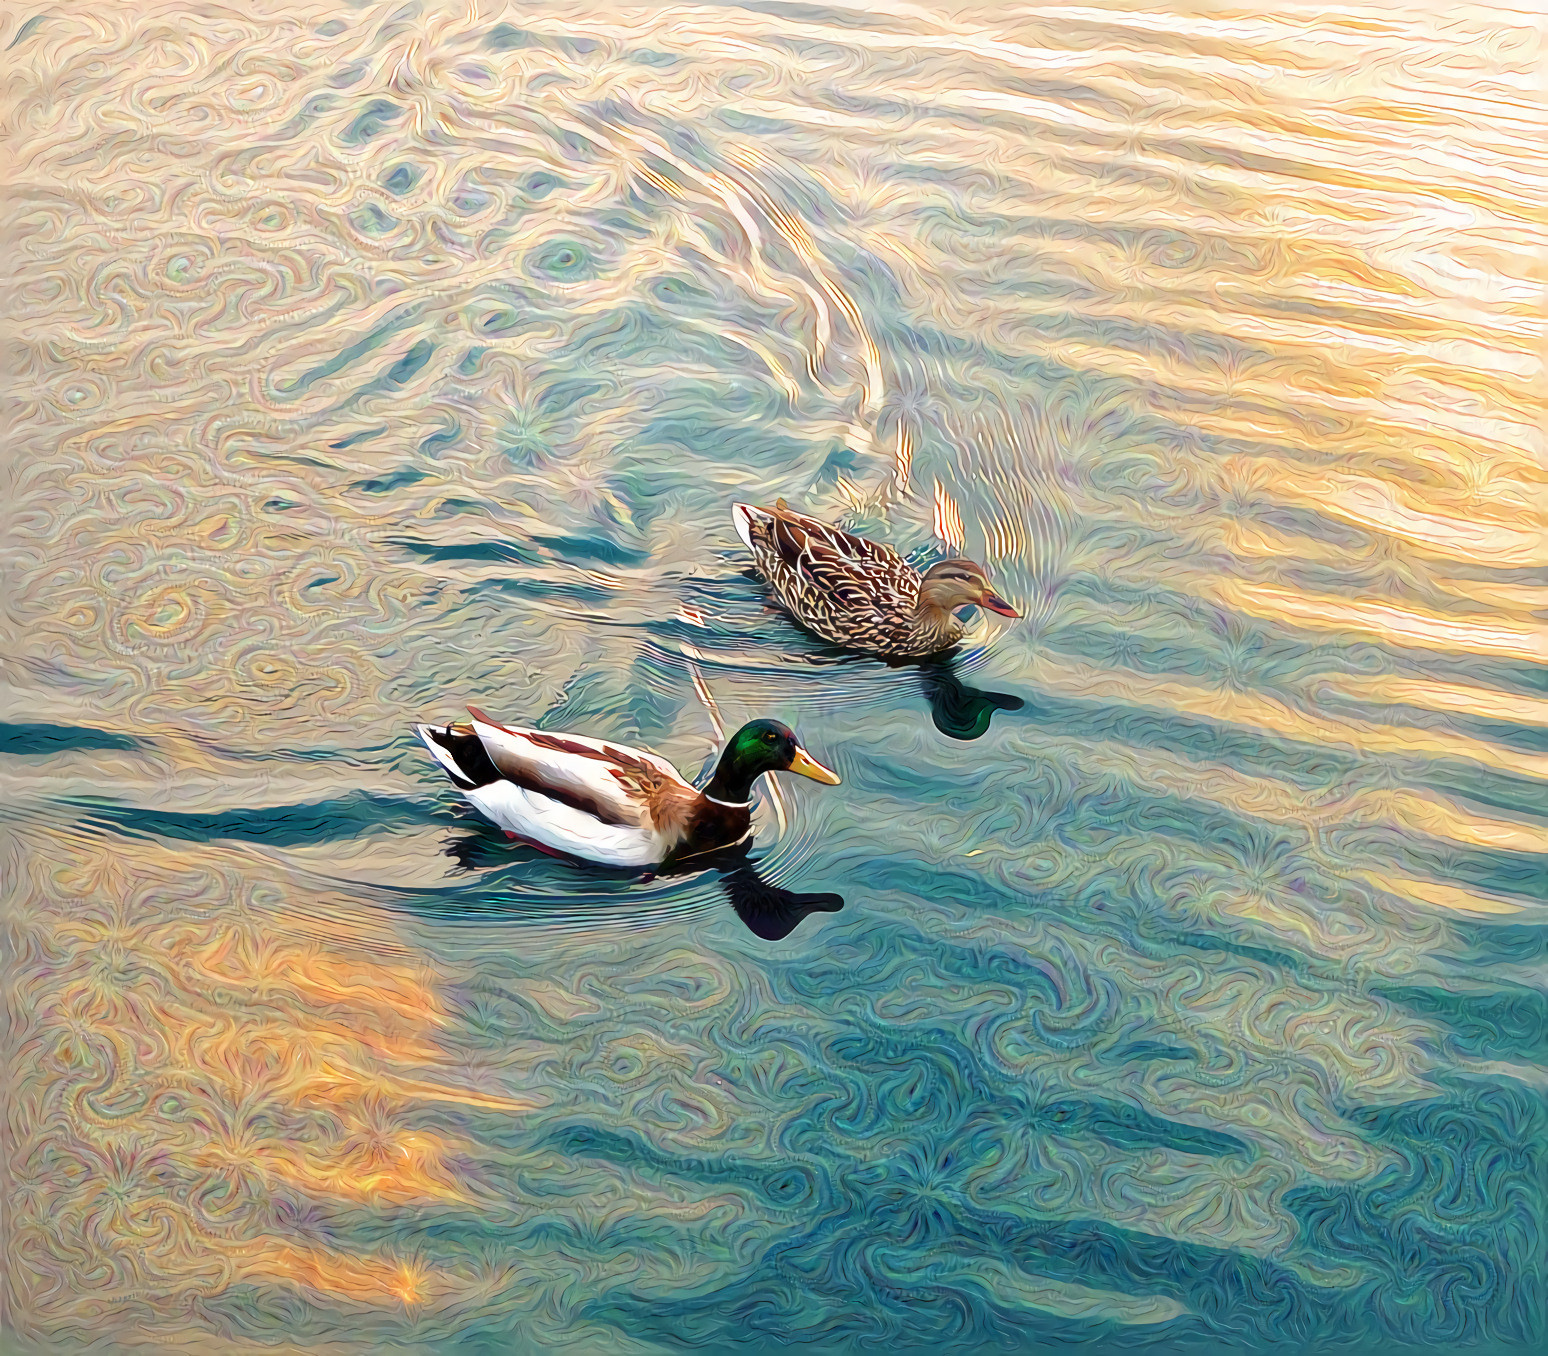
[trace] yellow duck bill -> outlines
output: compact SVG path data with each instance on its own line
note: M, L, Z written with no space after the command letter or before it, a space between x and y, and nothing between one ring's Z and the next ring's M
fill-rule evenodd
M806 750L798 745L793 759L788 770L807 777L824 784L839 786L842 780L836 773L811 757Z

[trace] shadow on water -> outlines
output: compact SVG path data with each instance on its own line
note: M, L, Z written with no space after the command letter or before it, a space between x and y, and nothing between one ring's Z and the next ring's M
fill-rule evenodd
M789 935L806 917L815 912L836 913L844 907L845 900L835 892L799 893L786 890L765 880L758 871L744 847L720 853L716 866L722 887L738 916L746 927L763 940L778 941Z
M1019 711L1025 706L1024 700L1016 695L986 691L966 686L958 676L950 656L936 656L915 663L925 697L930 707L935 726L942 734L960 741L976 740L986 733L996 711Z
M443 851L466 873L488 873L475 889L459 888L422 897L411 908L443 919L472 915L573 926L592 918L597 922L618 920L621 914L640 925L706 912L727 900L747 929L765 941L782 941L810 914L839 912L845 905L843 897L833 892L796 893L770 881L745 844L704 854L654 873L608 868L558 857L529 846L511 846L496 831L478 827L456 836ZM668 887L651 889L660 880Z

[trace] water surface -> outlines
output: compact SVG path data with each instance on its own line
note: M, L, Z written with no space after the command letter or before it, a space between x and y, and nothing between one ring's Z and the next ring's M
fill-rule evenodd
M1539 256L1543 189L1528 18L1474 6L1043 6L316 4L258 0L17 8L4 20L9 392L4 843L9 981L6 1324L31 1348L363 1352L1102 1349L1526 1347L1542 1330L1548 705ZM586 874L509 846L471 817L408 732L473 702L496 716L647 744L696 776L741 719L779 716L846 779L839 791L789 779L758 809L758 888L843 899L759 932L720 870L643 882ZM946 671L841 658L769 612L730 524L728 503L780 496L927 558L954 550L982 559L1027 620L983 618Z

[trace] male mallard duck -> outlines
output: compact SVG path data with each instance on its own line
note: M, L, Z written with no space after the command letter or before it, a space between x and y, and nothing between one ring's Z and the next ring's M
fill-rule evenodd
M617 867L648 867L741 842L751 832L751 785L763 773L790 770L832 786L841 779L806 753L791 730L779 721L759 720L744 725L729 741L705 790L697 791L666 760L636 749L577 736L499 725L471 706L472 721L440 727L416 725L417 736L471 803L509 836L550 851Z
M890 657L923 657L951 647L965 630L954 614L957 609L975 604L1013 618L1020 614L992 590L982 566L966 559L947 559L921 574L893 550L791 510L782 498L772 510L741 503L732 505L735 528L753 554L755 566L779 602L800 623L821 638L842 646Z

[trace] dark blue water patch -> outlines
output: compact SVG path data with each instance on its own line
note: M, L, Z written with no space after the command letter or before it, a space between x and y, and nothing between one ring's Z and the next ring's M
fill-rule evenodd
M1548 960L1548 925L1527 923L1491 922L1469 919L1449 921L1450 930L1461 945L1462 954L1441 958L1456 960L1459 964L1486 969L1493 964L1531 965Z
M451 424L424 438L419 445L417 450L419 454L429 457L436 457L441 450L456 443L462 432L460 422L454 421Z
M388 233L399 225L398 219L385 212L380 205L373 202L364 205L349 214L350 223L362 234L376 236Z
M533 534L533 540L550 548L563 559L589 561L617 567L637 567L649 562L650 554L647 548L630 546L593 534L573 534L547 535Z
M587 1306L589 1314L674 1349L843 1351L928 1350L1013 1352L1086 1345L1096 1351L1155 1350L1165 1339L1192 1336L1201 1351L1244 1337L1257 1350L1306 1339L1318 1328L1317 1315L1330 1301L1275 1262L1210 1250L1079 1221L1034 1225L982 1212L956 1217L900 1181L859 1197L846 1217L816 1220L805 1232L772 1244L759 1264L721 1289L671 1302L654 1297L635 1305L620 1291ZM999 1305L972 1272L971 1260L995 1257L1031 1275L1127 1294L1158 1294L1177 1298L1196 1312L1163 1325L1130 1327L1108 1322L1059 1318L1041 1310ZM889 1260L917 1249L924 1238L936 1245L935 1257L962 1261L958 1274L894 1274Z
M714 303L716 299L712 293L687 277L673 275L656 279L651 285L651 294L656 301L665 306L686 306L698 312Z
M449 199L449 205L456 214L463 216L474 216L491 206L495 200L493 195L478 186L465 181L456 187Z
M556 583L535 580L507 578L476 581L465 588L464 592L469 598L490 594L498 594L563 602L595 604L603 599L615 597L615 591L580 579Z
M9 51L15 48L39 29L47 16L41 14L32 16L22 24L16 35L4 50Z
M852 448L840 443L827 453L815 476L816 482L822 484L836 482L840 476L854 476L858 469L859 463L859 456Z
M489 352L487 346L471 346L458 364L456 370L459 375L472 375L477 371L485 354Z
M557 380L545 386L537 398L538 411L546 415L558 415L570 411L572 407L581 405L593 396L610 388L606 382L579 376L574 378Z
M46 723L14 723L0 722L0 753L16 756L47 756L76 751L131 750L142 747L141 741L128 735L83 727L65 726Z
M727 106L714 111L714 119L734 131L762 135L792 135L797 129L790 120L769 118Z
M1000 1309L979 1281L959 1274L950 1281L922 1280L900 1283L845 1256L845 1268L853 1276L841 1297L811 1295L804 1280L777 1274L757 1279L745 1276L705 1294L664 1299L651 1292L634 1295L626 1284L582 1304L577 1319L606 1326L665 1350L737 1354L741 1356L789 1356L793 1350L818 1356L849 1356L881 1350L950 1352L964 1356L1072 1349L1116 1350L1133 1344L1120 1341L1123 1329L1115 1324L1069 1320L1038 1311ZM875 1290L874 1306L860 1299L865 1287Z
M1126 1063L1132 1061L1151 1062L1192 1061L1198 1059L1198 1052L1188 1048L1171 1045L1159 1041L1141 1040L1113 1051L1114 1061Z
M421 171L416 167L406 163L399 163L386 172L379 180L382 187L396 196L400 196L412 190L421 179Z
M257 842L278 847L352 839L376 829L434 822L434 817L421 803L362 791L332 800L261 808L239 808L215 812L185 812L145 809L93 798L69 798L59 802L81 811L81 822L139 838L158 837L199 843L228 839Z
M1372 992L1448 1027L1456 1047L1467 1055L1485 1059L1541 1063L1548 1059L1548 993L1497 977L1488 981L1489 991L1456 992L1444 988L1415 985L1372 985Z
M660 1149L635 1131L610 1128L588 1123L575 1123L552 1130L540 1144L571 1158L596 1158L651 1177L675 1176L695 1182L741 1188L759 1195L769 1208L808 1211L831 1200L832 1190L820 1165L798 1162L746 1161L731 1153L716 1155L676 1154Z
M1377 1207L1401 1209L1422 1201L1430 1223L1479 1227L1514 1217L1532 1220L1531 1192L1545 1180L1539 1171L1548 1155L1548 1107L1536 1092L1511 1080L1474 1080L1463 1077L1441 1077L1444 1096L1392 1106L1341 1106L1341 1116L1371 1143L1393 1149L1398 1160L1361 1187Z
M510 330L522 323L523 317L520 313L510 307L499 307L485 313L478 321L479 327L488 334L499 334Z
M1031 1122L1044 1132L1063 1135L1084 1134L1123 1149L1135 1151L1157 1148L1206 1157L1238 1155L1251 1159L1258 1157L1256 1147L1231 1134L1162 1118L1132 1104L1098 1099L1065 1098L1039 1105Z
M494 27L484 38L484 46L491 51L506 51L535 47L558 51L575 58L590 56L602 48L602 43L588 38L558 35L541 35L502 22Z
M406 538L390 538L389 544L409 550L431 562L463 563L478 564L512 562L531 565L543 559L539 553L523 543L508 541L482 541L438 545Z
M435 346L430 340L419 340L386 372L382 380L387 386L401 386L413 378L427 363L435 351Z
M330 450L345 450L356 445L372 439L387 431L387 425L382 425L375 428L362 431L329 444Z
M1432 758L1400 759L1412 765L1411 779L1418 785L1430 787L1452 797L1508 812L1516 816L1541 820L1548 816L1548 783L1518 773L1460 759Z
M1294 973L1306 971L1310 968L1306 957L1272 948L1251 945L1202 931L1187 931L1174 933L1157 933L1155 940L1168 940L1178 947L1235 956L1269 968Z
M909 899L949 900L958 908L1013 917L1054 911L1066 925L1090 936L1116 935L1137 955L1168 961L1187 952L1220 952L1337 991L1349 981L1339 961L1286 949L1281 938L1270 945L1257 944L1253 926L1240 923L1230 932L1175 927L1176 893L1185 883L1194 889L1228 889L1238 884L1242 865L1313 904L1335 902L1349 887L1304 852L1306 843L1293 835L1256 840L1241 831L1222 836L1205 829L1198 834L1214 860L1202 864L1195 854L1171 870L1140 870L1128 851L1102 866L1110 848L1076 880L1063 882L1056 891L1005 887L989 876L957 872L910 858L898 850L854 873L828 869L824 879L852 900L869 902L881 914L907 917ZM1021 989L1040 989L1049 983L1038 967L971 951L961 954L936 939L929 943L933 966L968 979L986 978ZM1036 837L1079 839L1089 812L1061 804L1031 831ZM1052 1046L1088 1045L1100 1032L1091 1022L1070 1030L1045 1029L1038 1018L1039 1036ZM808 972L833 985L846 982L815 961ZM864 984L865 965L851 956L846 963L857 967L853 983ZM875 960L874 982L883 983L886 962ZM790 983L799 992L812 980L797 975ZM878 939L890 936L885 924L875 922Z
M336 89L346 88L359 82L370 70L369 59L361 58L338 68L328 79L327 84Z
M636 49L627 53L625 59L635 64L646 66L655 69L668 69L679 64L684 59L677 54L651 49Z
M417 483L427 478L427 473L412 467L405 467L387 475L353 482L351 488L370 494L385 494Z
M780 1085L780 1095L808 1105L781 1130L780 1147L803 1154L824 1154L837 1142L896 1136L900 1126L932 1125L950 1129L955 1144L974 1127L1030 1129L1041 1135L1089 1137L1133 1152L1156 1148L1209 1157L1257 1155L1257 1147L1232 1134L1157 1116L1133 1103L1065 1094L1049 1100L1038 1095L1036 1081L1006 1072L984 1057L1002 1029L1026 1032L1025 1015L999 1011L988 1019L957 1013L950 1024L916 1023L904 1028L886 1027L858 1013L851 1027L823 1041L821 1069L808 1073L809 1088ZM994 984L1036 995L1047 1011L1061 1004L1047 977L1008 956L988 958L981 971L962 976L980 985ZM781 975L781 986L809 1002L831 997L839 984L864 990L864 980L827 973L809 984L798 966ZM877 946L871 954L883 956L878 982L896 982L898 948ZM778 1020L761 1028L765 1045L784 1039ZM1088 1043L1115 1015L1100 1015L1081 1043ZM741 1072L728 1061L718 1070L731 1081L742 1082ZM938 1171L948 1174L957 1155L948 1151ZM920 961L937 969L939 956L921 951ZM954 966L938 966L948 977L959 973ZM971 1044L961 1036L964 1025L973 1031Z
M1367 1323L1397 1342L1430 1342L1433 1350L1453 1343L1470 1352L1476 1343L1528 1343L1542 1335L1543 1289L1520 1281L1535 1272L1540 1251L1543 1116L1540 1097L1521 1089L1473 1089L1446 1101L1352 1110L1345 1115L1395 1155L1371 1180L1355 1185L1306 1185L1285 1193L1284 1204L1301 1222L1301 1245L1334 1266L1356 1259L1374 1278L1355 1289L1344 1302L1365 1300Z
M290 120L274 132L273 139L279 141L292 139L310 130L316 120L335 106L336 101L331 95L319 94L308 100Z
M641 219L637 213L625 207L602 209L594 219L596 226L626 240L643 240L652 236L656 230L654 224Z
M346 131L341 134L340 141L347 145L359 145L374 138L383 132L402 115L404 109L388 100L378 98L368 102Z
M336 463L297 453L260 452L256 454L278 462L302 466L334 472L340 470Z
M829 1158L852 1151L842 1146L893 1141L902 1127L961 1127L971 1122L1023 1125L1033 1112L1025 1079L1009 1076L978 1047L965 1044L957 1027L946 1024L889 1028L860 1014L853 1026L842 1027L817 1043L812 1064L797 1063L793 1072L784 1060L773 1064L755 1050L726 1052L715 1071L735 1086L749 1086L760 1095L775 1093L794 1108L778 1132L777 1151L799 1157ZM771 1016L760 1020L760 1049L812 1050L811 1032L804 1024ZM984 1034L991 1036L1016 1019L1004 1015L989 1019Z
M412 303L395 309L377 327L360 339L344 348L333 358L306 372L289 384L279 385L277 389L286 396L298 396L305 393L315 382L332 377L362 357L378 348L411 323L417 317L420 307Z
M867 947L842 954L805 957L797 964L779 969L781 989L806 1002L819 1002L843 990L870 991L886 988L900 953L928 955L931 968L942 976L965 980L977 985L1002 985L1017 993L1033 996L1050 1008L1060 1007L1059 990L1047 970L1009 948L982 943L960 947L937 937L926 938L910 925L878 919L871 927ZM915 873L887 869L889 863L876 862L876 873L867 872L863 880L852 875L834 883L850 889L869 884L873 894L897 889L897 876L906 875L914 889L931 898L949 897L961 904L963 892L979 885L980 879L961 872L940 871L923 880ZM989 886L974 893L1000 893Z
M471 515L486 518L490 517L490 507L487 500L466 499L455 495L450 495L442 499L436 509L436 517L449 517L463 515Z
M1098 785L1085 785L1076 799L1035 807L1011 803L975 808L975 819L982 821L984 832L1026 833L1027 828L1080 850L1104 851L1116 833L1178 837L1197 844L1206 844L1242 863L1265 871L1303 849L1308 841L1307 830L1243 817L1211 802L1175 794L1144 792L1113 777ZM922 792L917 768L871 761L852 768L849 779L856 795L871 792L917 800ZM954 813L949 797L937 806ZM1028 820L1029 810L1041 816L1040 822Z
M526 198L536 201L540 201L547 197L556 189L568 186L558 175L545 171L534 171L521 180L520 191Z
M548 241L526 257L526 272L531 275L563 283L573 283L595 279L600 273L600 262L584 243L571 239Z

